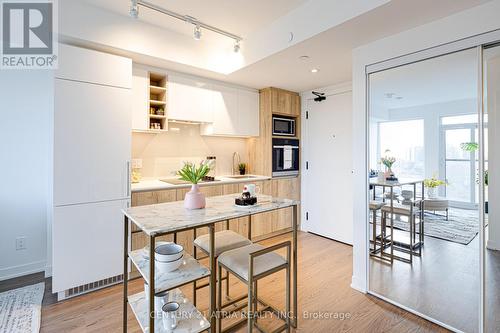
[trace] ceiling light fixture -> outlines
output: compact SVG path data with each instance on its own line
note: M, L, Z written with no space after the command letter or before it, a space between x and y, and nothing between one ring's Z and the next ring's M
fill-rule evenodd
M199 25L195 25L193 37L196 40L200 40L201 38L201 29Z
M205 23L199 21L195 18L188 15L182 15L172 11L168 10L146 1L140 0L131 0L131 4L130 15L133 17L137 17L138 13L138 6L142 6L180 20L195 25L195 31L194 36L196 40L197 31L200 31L199 35L201 36L201 28L211 31L216 33L230 38L236 41L238 45L242 38L239 36L218 28ZM236 44L235 49L236 51Z
M309 59L310 57L306 55L303 55L299 57L299 59L304 61Z
M235 40L234 47L234 52L237 53L240 51L241 45L240 47L240 42L239 40Z
M311 69L311 71L312 73L316 73L320 71L318 70L320 69L315 68Z
M131 0L131 4L130 8L129 13L132 18L137 19L139 14L138 9L138 7L137 0Z

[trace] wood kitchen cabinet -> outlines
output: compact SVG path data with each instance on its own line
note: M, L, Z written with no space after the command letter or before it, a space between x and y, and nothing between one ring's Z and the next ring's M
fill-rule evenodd
M298 93L284 90L276 88L271 88L272 114L277 114L298 117L300 116L300 97Z

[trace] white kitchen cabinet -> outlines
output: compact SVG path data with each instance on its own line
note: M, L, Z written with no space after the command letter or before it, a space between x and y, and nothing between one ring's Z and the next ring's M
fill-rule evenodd
M213 95L210 83L191 77L174 74L168 74L168 87L167 110L169 120L175 120L210 123L213 119Z
M227 85L217 84L212 84L212 122L207 124L202 124L200 128L202 135L238 135L238 89Z
M248 90L223 85L213 84L213 121L208 124L202 124L200 128L201 135L214 136L239 136L246 137L259 135L259 92Z
M149 73L147 69L139 68L134 66L132 73L132 88L131 92L132 96L132 130L138 130L143 131L149 129L149 120L148 116L149 112L148 107L149 109Z
M58 68L55 72L56 78L92 83L131 89L132 65L131 59L96 51L64 44L59 44Z
M131 122L130 89L119 88L81 82L55 79L54 137L54 184L53 193L55 206L119 199L129 197L128 170L128 163L130 159L131 135Z
M52 293L60 292L68 289L122 274L123 270L123 218L122 209L127 208L129 201L126 199L114 201L55 207L53 214L53 270Z
M259 94L257 91L253 91L240 89L238 91L238 134L245 136L259 136Z

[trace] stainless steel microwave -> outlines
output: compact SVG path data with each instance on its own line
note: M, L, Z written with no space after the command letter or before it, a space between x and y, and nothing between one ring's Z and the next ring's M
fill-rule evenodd
M296 130L295 121L296 120L292 118L282 117L273 116L273 135L282 136L295 136Z

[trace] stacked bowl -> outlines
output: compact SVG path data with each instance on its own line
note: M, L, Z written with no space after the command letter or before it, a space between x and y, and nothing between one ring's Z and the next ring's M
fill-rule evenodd
M175 270L180 267L183 262L183 247L177 244L168 242L168 243L157 244L155 248L155 258L156 262L155 265L161 273L166 273L171 272Z

